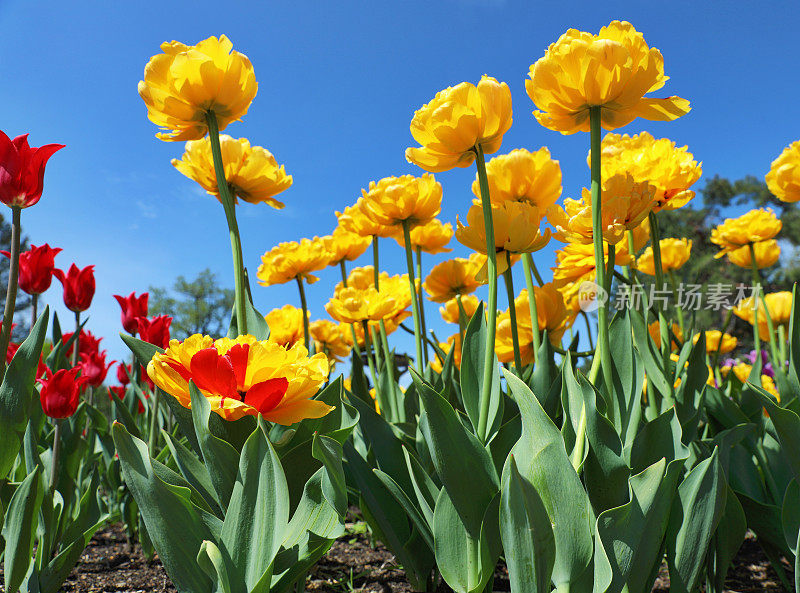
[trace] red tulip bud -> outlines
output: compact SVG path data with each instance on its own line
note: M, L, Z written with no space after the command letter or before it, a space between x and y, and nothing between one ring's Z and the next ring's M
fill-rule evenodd
M42 407L45 414L52 418L65 418L74 414L78 406L80 390L87 379L83 377L79 377L80 367L69 369L61 369L54 374L48 368L46 372L47 377L38 379L41 384L40 397Z
M77 312L85 311L90 307L95 291L95 280L93 271L94 267L93 265L80 269L73 263L66 274L61 269L55 269L53 273L59 280L62 284L64 289L63 298L66 307L72 311Z
M113 295L118 302L121 308L121 319L124 330L134 336L137 332L137 323L136 318L141 317L146 317L148 313L148 293L143 293L137 298L134 291L127 297L123 297L119 295Z
M65 145L51 144L38 147L30 147L27 140L27 134L17 137L12 140L4 133L0 131L0 201L9 206L14 206L25 208L36 204L42 195L45 166L50 157Z

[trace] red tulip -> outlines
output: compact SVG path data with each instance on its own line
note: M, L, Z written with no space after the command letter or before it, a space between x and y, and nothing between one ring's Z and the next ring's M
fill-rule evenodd
M99 387L103 382L109 369L116 361L111 361L107 365L105 360L106 352L105 351L89 354L80 354L81 361L79 365L87 384L93 387Z
M119 363L117 366L117 370L116 372L118 381L124 386L129 384L132 373L132 366Z
M87 310L90 306L95 292L95 280L93 271L94 267L93 265L80 269L73 263L66 274L61 269L55 269L53 273L59 280L62 284L64 289L63 298L64 302L68 309L75 312L79 312Z
M41 384L40 397L42 407L45 414L52 418L65 418L74 414L78 406L80 390L87 379L78 375L81 367L75 367L67 370L63 369L58 371L54 374L47 368L46 377L38 379Z
M81 329L79 336L79 354L98 354L100 342L104 339L95 337L91 332ZM62 343L65 344L70 340L74 333L75 332L68 332L63 334L62 335ZM64 354L70 358L74 350L74 342Z
M170 339L170 333L169 329L173 318L166 315L161 315L150 319L143 317L137 317L138 328L141 340L155 345L163 349L168 347Z
M59 248L52 248L47 244L40 246L31 245L30 250L20 254L18 285L22 290L31 295L43 294L50 287L54 270L54 257L63 250ZM0 253L10 259L11 255L8 251L0 251Z
M58 144L51 144L38 147L30 147L27 140L27 134L19 136L12 140L0 130L0 201L11 207L25 208L36 204L42 195L44 174L47 161L54 153L65 146Z
M121 317L123 327L125 331L133 335L137 334L137 323L136 318L141 317L146 317L148 313L148 303L149 293L143 293L137 298L134 291L127 297L123 297L119 295L113 295L118 302L122 310Z

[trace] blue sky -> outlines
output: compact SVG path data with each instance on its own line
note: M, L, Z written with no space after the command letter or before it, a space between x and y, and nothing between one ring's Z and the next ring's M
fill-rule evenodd
M261 254L278 242L330 233L336 222L333 212L353 202L368 182L390 175L422 172L405 161L403 149L413 144L408 127L414 111L442 88L465 80L476 82L484 72L510 84L515 119L500 152L547 145L563 167L565 196L576 196L588 181L586 133L566 137L538 126L523 86L529 67L570 26L594 32L613 19L630 20L663 55L670 80L656 96L679 95L692 101L693 112L673 123L634 122L621 131L635 133L644 130L686 144L703 164L704 177L764 175L783 147L800 137L796 116L800 82L795 70L800 6L797 2L669 2L538 3L509 0L442 0L434 2L185 2L121 3L0 0L0 62L2 130L12 137L29 131L32 146L58 141L68 146L49 161L42 202L23 212L24 231L35 245L46 242L64 249L56 261L59 266L96 264L97 290L88 327L102 336L112 358L128 356L119 338L119 308L112 296L170 284L179 273L191 277L207 266L232 286L230 250L222 207L169 164L183 153L183 144L158 141L136 89L146 63L166 39L192 43L224 32L253 62L260 89L244 121L230 125L225 132L268 148L294 177L294 186L280 196L287 209L278 212L262 204L238 209L247 266L254 272ZM443 220L453 222L468 209L473 168L437 174L444 187ZM295 284L253 289L256 306L264 313L287 302L299 305ZM308 292L313 317L321 317L338 273L330 268ZM405 269L400 247L387 244L382 250L384 267L397 274ZM68 321L57 280L44 298ZM555 244L535 255L540 270L552 267ZM439 321L433 326L442 339L451 330ZM427 303L428 319L437 318L434 305ZM426 268L448 256L428 257ZM454 242L454 256L468 251Z

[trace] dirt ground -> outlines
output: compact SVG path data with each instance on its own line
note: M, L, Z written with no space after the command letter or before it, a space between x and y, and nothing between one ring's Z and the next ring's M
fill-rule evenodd
M122 525L113 525L97 533L61 590L72 593L96 593L115 592L126 593L175 592L174 588L157 559L148 563L138 546L128 547ZM306 591L317 593L342 593L350 591L364 593L413 593L411 588L391 553L379 543L371 546L362 524L351 525L349 534L337 541L329 552L314 568L308 578ZM786 593L765 556L754 539L749 536L736 558L726 584L726 590L738 593L762 592L773 593ZM510 591L507 573L501 565L496 575L494 591ZM668 573L663 567L653 592L669 592ZM785 563L785 569L791 579L791 567ZM439 589L443 593L451 590L443 584Z

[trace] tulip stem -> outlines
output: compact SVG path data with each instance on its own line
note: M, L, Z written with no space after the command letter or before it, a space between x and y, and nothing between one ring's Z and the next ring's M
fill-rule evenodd
M756 260L754 247L751 242L749 246L751 257L752 278L753 286L753 310L754 350L756 354L757 360L761 361L761 354L760 335L758 319L759 315L759 298L761 290L760 278ZM766 310L766 302L765 304L765 312Z
M580 312L585 322L587 330L588 338L590 349L594 349L595 347L594 341L592 336L591 323L587 313L582 310Z
M779 360L780 364L780 368L783 372L786 370L787 354L787 342L785 330L785 326L782 324L777 327L779 345L780 349L780 358Z
M418 296L419 308L420 312L421 332L423 336L427 336L427 330L426 325L424 304L422 282L422 249L418 246L416 249L416 277L419 281ZM423 361L423 368L427 367L428 360L427 343L423 341L422 345Z
M515 296L513 285L513 279L511 271L511 266L510 255L507 251L505 254L508 261L508 267L504 273L503 272L508 299L513 351L514 349L514 362L517 375L522 378L522 364L520 351L519 338L517 323Z
M372 243L373 247L373 278L376 291L380 291L380 286L379 281L380 277L379 266L379 250L378 241L379 237L374 234ZM381 344L388 342L384 319L379 320L379 330L381 338ZM384 355L384 361L388 361L389 355L388 350ZM374 344L376 355L376 364L378 360L377 355L377 346ZM392 378L393 376L393 369L392 371Z
M600 290L606 290L606 274L603 239L602 206L601 175L601 108L593 105L590 109L590 151L592 218L593 240L596 268L596 282ZM612 366L609 338L608 299L603 300L598 294L598 337L596 351L596 356L600 357L599 368L602 368L603 380L606 391L607 403L611 403L613 397ZM613 407L608 405L609 414L613 414ZM597 373L593 362L594 382Z
M374 341L371 340L369 324L367 320L363 320L362 323L365 339L365 352L373 381L373 385L376 395L376 399L380 405L383 404L380 409L386 409L386 402L383 400L381 392L379 388L377 374L370 351L370 343L373 342L373 352L374 350Z
M459 337L463 344L464 333L468 322L468 320L465 309L464 310L461 294L456 294L456 297L455 297L459 312Z
M484 356L483 381L481 387L481 394L478 431L478 438L485 442L488 437L488 427L490 403L493 376L495 371L495 349L498 286L497 275L496 248L494 233L493 220L485 160L482 146L478 143L475 147L477 172L481 197L481 204L483 212L487 252L488 299L487 306L488 312L487 333Z
M355 327L355 324L350 324L351 331L353 340L353 349L358 357L361 358L361 352L358 344L357 335ZM342 283L343 287L347 288L347 274L345 262L343 258L339 263L341 273L342 277Z
M39 294L32 294L32 313L31 330L36 322L38 318L38 302Z
M531 317L531 323L533 331L533 361L536 362L541 342L539 329L537 304L535 296L535 289L533 284L532 271L536 270L533 260L532 254L526 252L523 256L523 265L528 295L529 312ZM509 259L509 272L511 267L510 257ZM538 278L538 270L536 273Z
M528 265L531 271L527 274L532 273L535 278L537 283L540 287L545 284L536 266L531 253L525 253L523 257L524 259L523 263Z
M310 345L309 317L306 297L304 287L302 276L298 275L296 277L301 303L303 318L304 343L305 349L309 351Z
M775 330L772 318L767 305L765 295L761 289L760 278L760 274L756 259L755 253L754 244L750 243L751 264L753 273L754 283L757 281L759 286L759 295L764 307L764 313L766 320L769 337L770 351L772 359L773 365L779 366L779 356ZM758 303L756 298L754 304L758 309Z
M12 206L12 230L10 260L8 284L1 331L0 332L0 352L2 355L2 368L4 374L6 366L6 355L11 335L18 286L20 243L21 219L21 208L18 206Z
M80 315L80 311L75 311L75 329L73 346L72 361L72 366L76 367L80 361L80 336L81 330Z
M670 282L675 303L675 308L681 333L684 333L685 329L683 312L679 302L678 293L678 284L675 275L674 270L669 270L668 275Z
M209 110L206 115L210 143L217 183L220 197L225 213L229 229L233 260L235 283L235 306L238 334L243 335L248 334L245 305L246 293L246 286L242 247L235 209L235 203L226 179L222 157L218 125L215 113Z
M422 375L423 369L421 330L420 307L416 285L410 234L410 223L407 219L402 221L408 276L412 301L412 309L415 333L416 357L415 365L418 372Z
M54 421L54 435L51 471L50 476L50 494L54 493L57 484L59 469L61 449L61 425L62 419L56 418Z

